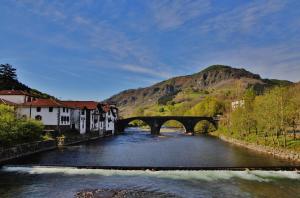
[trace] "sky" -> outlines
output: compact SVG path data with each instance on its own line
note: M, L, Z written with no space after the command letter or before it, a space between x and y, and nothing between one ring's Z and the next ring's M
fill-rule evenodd
M9 63L15 67L20 81L31 87L50 94L62 99L85 100L103 100L123 90L128 89L148 86L174 76L191 74L200 71L210 65L217 64L228 65L239 68L244 68L265 78L285 79L292 81L300 81L300 0L222 0L112 0L0 0L0 64Z

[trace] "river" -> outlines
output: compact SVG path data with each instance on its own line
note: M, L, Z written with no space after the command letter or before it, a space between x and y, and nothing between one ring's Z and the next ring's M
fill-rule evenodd
M161 197L167 197L171 195L178 197L287 197L300 197L300 174L295 171L225 171L153 171L131 170L109 170L84 168L78 169L73 166L123 166L138 167L142 166L165 167L263 167L292 166L297 164L245 149L229 144L209 135L187 136L179 132L172 132L164 133L160 136L151 136L149 132L131 129L122 135L102 139L84 144L70 146L38 154L15 161L8 166L4 166L0 171L0 197L73 197L76 192L83 189L101 188L118 189L133 189L144 190L159 193ZM57 164L61 167L52 167Z

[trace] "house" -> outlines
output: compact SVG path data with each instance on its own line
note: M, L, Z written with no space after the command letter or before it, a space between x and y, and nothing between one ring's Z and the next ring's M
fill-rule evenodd
M30 102L36 99L36 97L32 96L32 95L24 91L20 90L0 90L0 98L5 100L11 102L18 104L21 104L26 102Z
M71 123L70 116L71 118L71 113L72 109L61 103L57 100L51 98L49 99L44 99L38 98L30 102L26 102L21 104L18 104L17 108L17 112L20 116L28 118L42 121L42 122L45 126L45 130L55 130L62 131L70 129Z
M94 101L61 101L61 103L69 107L74 109L71 119L75 121L75 125L73 127L80 131L81 135L87 133L91 131L97 131L101 135L114 134L115 128L115 123L117 119L117 109L114 105L104 104Z
M73 112L71 119L74 120L74 125L71 127L80 131L80 134L84 134L91 131L96 131L96 125L98 122L98 120L95 120L94 116L98 111L97 107L98 103L99 102L91 101L61 101L61 103L71 108L75 109Z
M99 119L101 120L100 125L101 123L101 129L107 133L105 134L110 134L114 135L115 131L115 124L118 119L118 110L115 104L101 103L100 103L98 107L99 107L100 111Z
M233 101L231 104L232 110L234 110L240 107L243 107L245 103L245 101L243 100L236 100L238 101Z
M0 104L2 104L12 106L17 106L17 104L6 100L1 98L0 99Z
M2 90L0 93L0 104L7 104L15 107L18 115L27 118L39 120L45 125L45 130L50 131L78 130L82 135L91 131L97 131L101 135L114 134L115 130L115 123L118 118L118 110L115 105L93 101L62 101L52 98L46 99L33 97L33 96L24 91L16 90Z

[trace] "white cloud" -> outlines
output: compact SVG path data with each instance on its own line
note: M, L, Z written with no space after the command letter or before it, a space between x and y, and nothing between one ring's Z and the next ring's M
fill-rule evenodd
M200 24L199 28L200 32L206 33L211 31L220 32L220 34L223 34L237 32L248 32L254 30L258 28L256 25L260 23L263 18L267 16L277 12L284 8L286 3L284 1L276 0L269 0L265 1L252 1L249 3L238 6L230 10L224 12L218 13L215 15L211 16Z
M173 29L178 27L189 21L206 13L210 8L210 1L204 0L197 0L199 1L191 0L158 0L156 1L151 1L151 8L156 24L162 29Z
M149 75L155 77L163 78L163 79L171 77L170 76L170 74L160 71L157 70L144 67L135 65L125 64L120 67L121 69L135 73L144 74Z

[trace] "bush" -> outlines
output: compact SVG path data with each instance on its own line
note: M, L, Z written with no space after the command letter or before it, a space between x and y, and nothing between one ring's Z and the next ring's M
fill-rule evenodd
M215 126L209 122L207 121L202 121L198 123L197 123L194 130L195 130L195 133L207 133L212 132L216 130Z
M13 107L8 106L6 105L0 104L0 145L3 147L7 147L22 143L35 141L40 140L43 128L43 126L41 122L33 120L19 119L17 117Z

